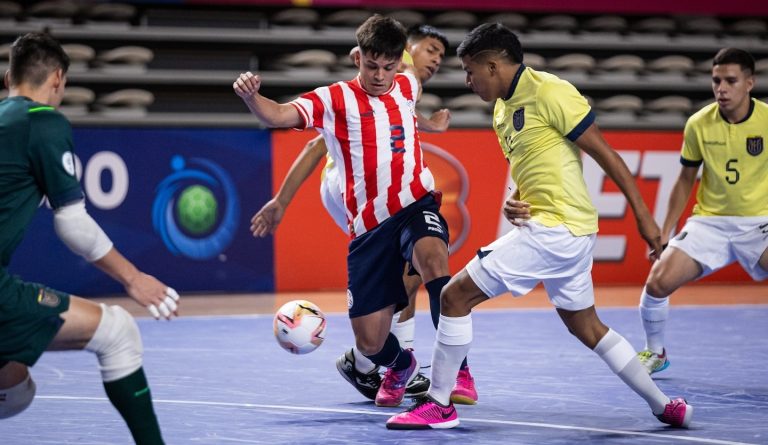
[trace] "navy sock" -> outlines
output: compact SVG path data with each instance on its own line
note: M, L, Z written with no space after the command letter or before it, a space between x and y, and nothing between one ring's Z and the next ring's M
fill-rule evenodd
M450 280L450 276L443 276L424 284L429 294L430 310L434 327L437 329L440 313L440 295L443 288ZM466 357L462 362L461 369L466 369L468 365Z
M364 355L369 359L376 364L387 368L391 368L396 371L405 369L411 365L412 357L411 355L401 348L397 337L390 333L389 333L384 345L378 353L371 355Z
M431 315L434 327L437 328L440 315L440 295L443 288L450 280L450 276L444 276L435 279L425 284L425 288L427 289L429 297Z

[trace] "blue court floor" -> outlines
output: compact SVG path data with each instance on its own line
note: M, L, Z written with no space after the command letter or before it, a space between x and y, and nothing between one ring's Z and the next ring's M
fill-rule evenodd
M338 375L333 361L351 344L352 334L345 314L329 314L326 341L315 353L296 357L280 349L272 337L271 316L233 317L187 317L168 322L140 319L145 346L145 365L165 439L170 444L440 444L452 442L467 444L724 444L743 443L768 444L768 306L731 306L723 307L673 307L667 337L671 366L655 379L663 390L671 396L684 396L695 408L691 430L668 429L653 417L646 404L609 371L603 361L568 334L553 310L478 311L473 315L475 339L468 359L480 394L479 405L459 408L461 424L457 429L438 431L388 431L383 424L389 416L402 410L378 408L366 400ZM39 396L26 412L0 423L0 444L130 444L129 432L104 396L94 356L84 352L47 352L33 369ZM635 309L600 309L600 317L638 348L642 345L642 330ZM417 313L416 353L422 365L429 365L434 332L426 312Z

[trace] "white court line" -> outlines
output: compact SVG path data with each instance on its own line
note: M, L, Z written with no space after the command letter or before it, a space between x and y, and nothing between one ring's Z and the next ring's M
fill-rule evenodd
M742 442L737 442L722 440L654 433L585 427L543 423L481 419L462 417L461 422L515 426L525 426L530 427L591 432L632 436L640 436L706 444L725 445L758 445ZM196 405L245 408L276 410L322 412L327 413L358 414L382 416L393 416L391 412L387 413L376 411L312 407L300 406L221 402L178 400L153 399L153 402L159 404ZM59 400L73 400L105 402L109 399L96 397L52 396L37 396L36 399Z
M685 309L735 309L763 309L768 308L768 304L762 303L754 304L689 304L673 305L674 308ZM225 319L246 319L273 318L275 314L269 313L253 313L251 314L229 314L207 315L184 315L178 318L179 320L196 319L206 320ZM479 305L474 311L474 313L508 313L531 312L551 312L555 310L553 306L548 307L534 308L528 307L490 308L486 309ZM637 306L622 306L600 305L599 310L637 310ZM147 320L151 322L158 322L149 315L133 315L136 320ZM325 315L340 315L347 316L348 312L325 312ZM429 314L429 310L425 309L417 309L416 314Z

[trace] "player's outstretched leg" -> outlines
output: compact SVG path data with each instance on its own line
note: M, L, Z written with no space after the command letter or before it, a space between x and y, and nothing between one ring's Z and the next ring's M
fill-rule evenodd
M570 311L558 308L558 313L567 327L581 342L594 351L619 378L637 394L644 399L657 419L663 422L676 427L688 427L692 417L693 408L682 399L671 399L660 390L638 359L636 352L625 338L601 322L596 313L594 305L585 309Z

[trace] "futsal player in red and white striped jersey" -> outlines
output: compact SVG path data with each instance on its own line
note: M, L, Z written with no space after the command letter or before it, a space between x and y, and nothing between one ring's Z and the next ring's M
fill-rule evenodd
M360 71L355 79L316 89L287 104L279 104L259 94L261 78L249 72L240 75L232 86L252 112L270 127L314 128L323 135L340 177L350 224L351 239L348 257L348 307L357 348L375 364L388 368L376 397L378 406L398 406L402 401L406 386L418 373L418 365L412 352L401 348L396 337L389 332L393 314L409 304L402 280L402 272L406 262L410 262L423 278L429 293L438 295L448 280L448 227L439 210L439 193L434 192L434 180L424 161L417 131L415 105L421 87L411 66L402 74L397 74L406 42L406 35L402 25L390 18L374 15L358 28L356 35L360 51L355 55Z

